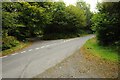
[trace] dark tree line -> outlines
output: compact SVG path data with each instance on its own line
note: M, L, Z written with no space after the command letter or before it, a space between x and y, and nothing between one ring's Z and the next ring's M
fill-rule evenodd
M120 6L120 2L104 2L102 3L98 3L97 7L99 11L98 13L94 14L93 18L92 19L93 25L91 26L93 26L92 28L95 32L96 30L97 38L100 44L107 46L113 45L111 46L116 46L117 50L120 51L120 8L119 10Z
M5 50L15 46L20 43L19 42L19 41L26 40L26 38L36 37L38 36L42 36L42 39L54 39L65 38L74 37L78 36L83 33L91 31L90 30L90 19L92 15L90 14L92 14L89 9L89 7L87 4L83 3L77 3L77 6L73 6L73 5L66 6L64 2L13 2L3 2L2 5L2 28L3 38L2 45L3 43L2 49ZM79 5L83 5L82 7ZM86 9L88 10L85 10Z

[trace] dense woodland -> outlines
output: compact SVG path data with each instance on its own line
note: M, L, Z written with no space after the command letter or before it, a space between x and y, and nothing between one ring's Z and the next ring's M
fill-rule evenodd
M98 11L98 13L95 13L92 18L92 30L96 31L96 34L99 44L105 46L112 46L113 48L113 45L115 49L120 52L120 8L119 10L120 6L120 2L105 2L103 3L98 3L97 7Z
M27 38L37 37L41 37L41 39L56 39L65 38L78 37L82 35L83 34L95 32L99 43L101 45L108 46L112 45L115 46L118 51L120 50L120 10L120 2L116 2L98 3L97 7L98 11L99 12L93 13L90 10L90 6L84 2L77 2L75 7L72 5L66 6L64 2L16 2L12 3L8 2L3 2L2 5L2 29L3 38L2 45L2 50L11 49L9 48L14 47L19 44L20 41L27 41Z
M91 11L90 13L89 5L84 2L78 2L76 6L71 5L67 6L66 6L64 2L16 2L12 3L8 2L4 2L3 4L2 2L2 18L3 36L3 46L2 48L3 50L8 49L17 45L18 43L19 45L19 41L26 41L26 38L37 37L42 37L42 39L54 39L67 38L80 36L83 33L89 33L91 32L90 27L90 19L92 15Z

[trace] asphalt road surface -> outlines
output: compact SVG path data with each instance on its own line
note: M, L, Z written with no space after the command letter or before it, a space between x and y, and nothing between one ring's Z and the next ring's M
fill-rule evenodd
M86 36L77 38L66 39L56 40L42 41L38 41L34 43L34 44L29 47L22 50L9 56L3 57L2 60L2 77L5 78L32 78L37 75L44 72L46 70L51 67L52 67L63 60L64 59L71 55L83 45L86 41L94 36L95 35L88 35L90 36Z

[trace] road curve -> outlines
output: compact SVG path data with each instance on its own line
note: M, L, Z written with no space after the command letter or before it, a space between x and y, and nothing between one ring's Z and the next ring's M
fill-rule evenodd
M44 41L40 41L36 42L32 45L31 46L20 51L14 54L7 57L2 58L2 77L5 78L31 78L43 72L47 69L55 65L60 62L67 57L71 55L83 45L86 41L94 36L95 35L90 35L88 36L81 37L77 38L67 39L56 40Z

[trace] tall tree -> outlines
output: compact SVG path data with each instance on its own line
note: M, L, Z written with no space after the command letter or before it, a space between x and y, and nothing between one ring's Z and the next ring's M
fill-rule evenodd
M93 22L93 29L96 30L97 34L97 37L100 43L104 45L109 45L113 44L120 45L120 35L119 33L120 29L119 25L120 27L120 16L119 18L120 14L120 8L119 10L120 5L120 2L102 2L104 3L99 3L97 7L98 7L99 12L96 14L94 16L92 20Z
M21 18L21 20L23 23L27 28L29 30L30 36L33 36L31 37L38 35L42 35L43 33L42 29L45 25L50 23L51 19L50 13L48 13L46 12L46 8L43 7L45 6L38 5L42 2L38 3L33 2L35 3L22 2L24 3L21 3L23 7Z
M82 0L78 0L78 3L77 1L76 6L83 10L84 10L84 14L86 17L86 29L91 30L91 19L93 14L90 10L90 4L88 4Z

